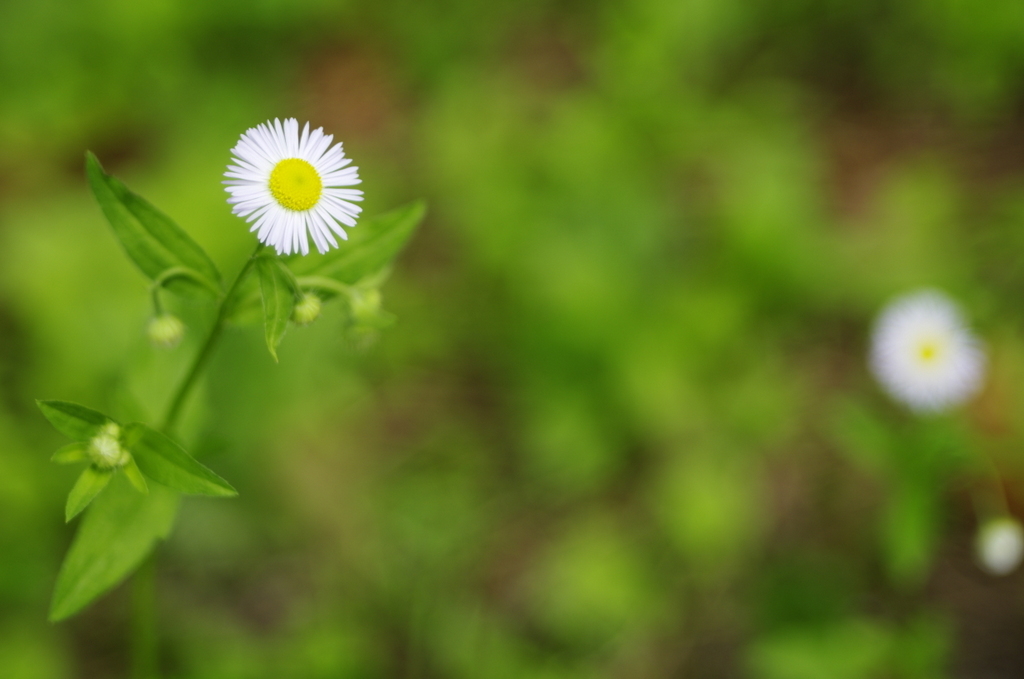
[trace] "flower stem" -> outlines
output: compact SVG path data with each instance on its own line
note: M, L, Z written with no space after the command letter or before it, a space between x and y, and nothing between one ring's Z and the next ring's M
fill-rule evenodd
M210 357L221 334L226 320L232 309L239 286L249 272L255 262L257 255L264 246L260 244L246 262L225 295L222 299L215 321L205 342L196 357L191 368L171 401L161 429L165 433L170 433L176 425L187 397Z
M156 630L157 613L156 609L155 576L156 554L152 553L134 575L133 598L132 664L134 679L155 679L158 675L158 640ZM170 435L176 425L188 396L209 359L222 332L225 323L232 310L240 284L251 269L259 252L264 245L260 244L246 262L221 300L215 321L204 344L195 358L191 367L170 402L161 430ZM158 303L156 296L156 288L154 288L154 302Z
M158 645L156 631L155 561L156 557L155 552L147 558L136 572L133 583L132 667L132 676L136 679L153 679L158 676Z

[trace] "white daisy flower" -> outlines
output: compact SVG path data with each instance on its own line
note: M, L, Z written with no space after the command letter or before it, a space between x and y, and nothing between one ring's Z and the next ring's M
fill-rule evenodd
M246 131L232 150L232 161L224 175L229 178L225 183L233 213L250 222L260 241L275 248L278 254L309 253L307 234L311 236L320 254L338 245L335 235L348 239L343 226L353 227L361 208L352 202L362 200L363 191L341 187L359 185L358 168L349 166L351 160L345 157L341 142L331 146L333 135L324 135L322 127L310 132L308 122L300 133L296 118L289 118L282 122L276 119Z
M1007 516L989 521L982 526L978 533L976 544L976 555L979 563L984 570L992 575L1006 575L1016 569L1024 556L1024 531L1017 521Z
M888 305L876 321L871 342L870 366L876 378L893 397L917 412L937 412L962 403L977 392L981 385L986 360L979 342L965 325L955 304L939 291L925 290L900 297Z

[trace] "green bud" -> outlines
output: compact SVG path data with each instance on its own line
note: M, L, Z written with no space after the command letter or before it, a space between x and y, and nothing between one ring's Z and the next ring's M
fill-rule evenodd
M369 321L377 318L380 314L382 297L379 288L365 288L363 289L357 289L351 298L351 307L354 318L358 321Z
M120 428L116 423L110 422L101 428L98 434L88 442L87 455L93 465L101 469L113 469L122 467L130 461L130 454L121 446L120 437Z
M167 349L173 348L179 344L183 336L185 329L183 322L178 317L165 313L152 319L147 328L147 334L150 341L156 347Z
M304 326L309 324L316 320L319 316L321 311L321 300L317 295L310 293L305 293L295 306L291 318L297 325Z

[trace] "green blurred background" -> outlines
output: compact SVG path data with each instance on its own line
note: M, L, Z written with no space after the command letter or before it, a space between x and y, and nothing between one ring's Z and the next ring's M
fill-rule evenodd
M1016 511L1024 488L1024 5L1018 0L490 0L392 0L364 3L318 0L8 0L0 3L0 676L18 679L126 676L131 588L123 586L68 623L45 622L50 589L73 531L61 509L76 472L47 462L61 440L34 408L33 398L72 399L116 414L157 412L198 343L211 311L201 305L178 308L191 327L186 344L172 353L152 350L142 336L149 313L145 281L123 255L84 185L84 149L183 225L230 277L251 249L253 238L228 208L219 180L239 134L267 118L295 116L336 135L359 165L370 215L423 196L431 212L384 289L385 306L400 319L371 345L352 339L337 311L287 336L274 365L255 326L229 331L190 414L189 434L203 460L241 490L237 501L186 499L172 538L158 550L161 650L166 676L188 678L595 678L915 679L1024 677L1024 579L987 577L973 564L974 496L989 485L984 459L995 461ZM983 395L955 417L918 424L885 397L867 375L864 355L872 317L891 296L925 284L958 298L987 345L992 368Z

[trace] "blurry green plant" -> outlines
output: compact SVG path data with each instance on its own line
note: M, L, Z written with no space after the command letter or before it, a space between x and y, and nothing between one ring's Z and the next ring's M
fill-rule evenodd
M157 346L174 347L185 329L180 320L164 311L160 295L166 293L217 303L217 314L207 337L169 401L163 421L152 425L140 422L122 424L100 412L78 404L54 400L37 401L49 423L73 442L54 453L53 462L87 464L67 498L66 521L87 510L60 570L49 613L52 622L75 615L138 568L160 540L169 536L182 494L230 497L238 494L230 484L196 460L176 441L175 432L184 406L227 322L241 321L262 311L267 348L273 359L291 321L302 326L317 320L322 303L338 299L347 312L348 326L356 332L372 332L389 324L394 319L380 308L380 290L392 262L420 223L426 208L419 201L363 222L340 247L315 257L281 256L261 242L225 291L218 268L198 244L171 219L105 171L92 153L86 155L86 172L91 190L127 255L150 280L154 314L147 333ZM136 650L136 674L147 676L156 673L152 651ZM152 629L153 605L136 610L151 620L136 620L136 627ZM140 601L146 601L145 587L152 589L152 569L143 569Z

